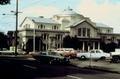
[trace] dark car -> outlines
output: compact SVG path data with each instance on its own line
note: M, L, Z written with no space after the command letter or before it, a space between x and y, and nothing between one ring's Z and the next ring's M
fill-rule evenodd
M50 52L52 51L48 52L42 52L38 54L33 54L33 57L38 60L42 63L53 64L69 64L70 63L69 58L65 57L60 54L56 52Z

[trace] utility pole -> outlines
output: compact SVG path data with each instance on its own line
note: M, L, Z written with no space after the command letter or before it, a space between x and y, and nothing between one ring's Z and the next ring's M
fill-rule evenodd
M19 54L17 52L17 40L18 34L17 36L18 32L18 0L16 0L16 14L15 12L16 18L16 24L15 37L15 55Z
M35 53L36 49L35 51L36 46L35 45L36 35L36 31L34 30L36 30L34 25L33 34L34 32L33 39L33 53Z

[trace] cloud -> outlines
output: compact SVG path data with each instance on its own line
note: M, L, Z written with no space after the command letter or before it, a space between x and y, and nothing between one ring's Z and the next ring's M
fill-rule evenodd
M82 0L77 8L77 9L79 12L79 13L84 15L85 16L90 17L92 21L101 22L110 26L114 28L115 32L119 32L120 28L120 21L119 23L120 19L120 3L116 4L115 5L112 1L111 3L110 0L105 0L100 3L99 3L95 0Z

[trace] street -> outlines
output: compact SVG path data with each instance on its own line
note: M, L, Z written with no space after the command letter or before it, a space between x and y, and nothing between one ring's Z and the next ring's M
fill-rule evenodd
M27 60L23 59L10 59L10 57L8 61L8 59L1 59L0 62L0 78L4 79L8 78L6 79L103 79L101 78L106 79L119 79L120 77L120 75L115 73L111 73L107 72L94 70L82 68L76 66L70 65L54 65L44 64L40 64L39 61L26 59Z

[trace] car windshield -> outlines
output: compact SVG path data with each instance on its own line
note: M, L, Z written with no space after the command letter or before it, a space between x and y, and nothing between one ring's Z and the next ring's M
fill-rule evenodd
M48 52L48 55L60 56L61 55L55 52Z

